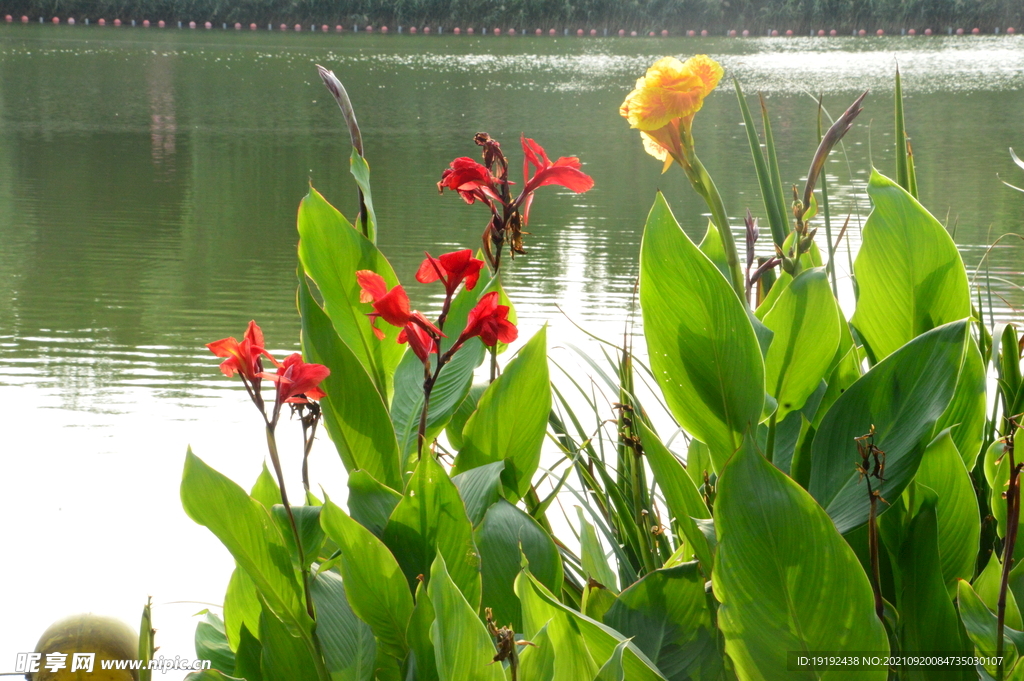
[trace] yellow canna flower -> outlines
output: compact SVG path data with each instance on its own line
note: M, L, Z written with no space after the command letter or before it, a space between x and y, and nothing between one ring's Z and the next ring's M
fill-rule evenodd
M683 62L673 57L665 57L654 63L643 78L638 79L636 86L620 107L620 113L630 124L632 128L640 130L645 149L651 155L665 162L665 171L674 159L685 164L685 146L694 114L701 109L705 97L716 87L723 75L722 66L706 55L696 55Z
M621 115L626 118L632 128L644 131L652 131L663 127L674 120L691 118L702 106L704 98L715 88L723 75L723 69L718 63L706 55L696 55L683 62L673 57L665 57L656 62L649 68L645 77L638 79L636 87L627 97L620 108Z

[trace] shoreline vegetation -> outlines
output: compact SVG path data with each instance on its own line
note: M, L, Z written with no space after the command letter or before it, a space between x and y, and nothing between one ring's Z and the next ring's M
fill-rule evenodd
M200 22L269 25L288 24L344 26L345 30L355 27L431 27L445 31L473 26L483 33L499 26L502 33L512 30L527 31L556 29L558 33L586 30L611 35L618 31L667 31L679 35L692 30L724 34L732 30L748 30L753 35L790 30L796 35L823 30L836 30L839 35L860 31L893 33L930 28L937 35L977 29L986 35L1024 24L1024 6L1017 0L880 0L868 3L851 0L636 0L626 3L604 0L556 3L551 0L515 0L505 3L468 3L457 0L400 0L394 3L377 0L266 0L239 2L191 0L187 3L158 0L23 0L6 3L6 12L15 17L26 16L33 22L58 16L78 19L135 21Z

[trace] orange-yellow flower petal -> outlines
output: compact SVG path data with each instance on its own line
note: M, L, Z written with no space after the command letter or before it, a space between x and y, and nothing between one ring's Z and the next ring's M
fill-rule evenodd
M683 62L673 57L665 57L654 63L620 107L620 114L627 119L633 128L647 131L656 130L663 127L675 118L688 118L700 110L704 99L717 85L723 74L722 66L705 55L697 55Z

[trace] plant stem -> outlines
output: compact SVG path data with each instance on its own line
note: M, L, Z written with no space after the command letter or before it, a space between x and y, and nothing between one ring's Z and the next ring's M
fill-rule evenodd
M279 486L283 505L289 520L298 554L302 576L307 613L311 619L315 619L315 617L309 584L309 572L306 568L300 534L288 499L276 442L275 431L279 410L275 409L274 420L266 424L266 433L268 448Z
M718 228L731 278L730 282L737 295L746 302L744 278L734 238L730 228L723 200L714 182L694 151L690 134L688 132L683 135L684 143L690 167L687 173L691 183L707 204L712 214L712 218Z
M870 505L868 528L868 536L871 570L871 583L874 597L875 611L878 618L884 623L884 604L881 591L879 569L879 553L877 523L877 502L878 498L871 490L870 479L867 485L869 491Z
M1024 464L1016 464L1014 456L1014 424L1012 418L1010 424L1011 430L1006 439L1006 454L1009 458L1010 475L1008 488L1006 494L1007 511L1006 534L1003 550L1002 570L997 610L996 657L1002 658L1004 645L1005 615L1009 576L1012 568L1014 551L1019 527L1020 505L1020 472ZM997 671L997 681L1003 681L1004 669L1001 661Z
M773 462L775 444L777 427L777 418L778 408L772 414L769 421L766 446L765 457L769 462Z

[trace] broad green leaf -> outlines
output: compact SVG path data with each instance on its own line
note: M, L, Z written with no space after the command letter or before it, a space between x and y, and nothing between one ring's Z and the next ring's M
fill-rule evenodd
M872 170L867 191L874 207L862 231L862 244L853 267L860 294L852 321L877 362L914 338L938 326L968 317L971 313L970 292L965 268L953 240L939 222L908 193L891 180Z
M204 620L199 622L196 628L194 640L197 660L211 660L211 668L227 673L235 671L235 656L231 648L226 635L224 623L219 616L208 612Z
M479 338L469 339L442 369L431 393L426 432L426 442L433 442L468 396L472 383L474 370L483 362L487 351ZM423 392L424 372L423 364L413 352L406 352L395 374L395 394L391 407L391 414L399 440L404 469L417 447L418 432L424 398ZM453 300L444 327L445 336L440 343L442 354L454 344L464 328L470 311L478 301L482 285L473 290L461 289Z
M472 339L442 368L431 394L425 438L427 443L431 443L444 429L452 415L468 395L471 385L474 371L484 358L484 347L478 339ZM419 426L423 405L424 366L412 351L406 353L395 374L395 392L391 413L398 436L404 469L417 459L413 455L417 450Z
M898 565L901 575L901 590L898 596L901 654L960 655L966 653L964 643L961 639L958 616L944 582L939 553L939 534L936 507L939 497L932 492L928 491L908 529L906 538L898 553ZM913 681L956 681L977 678L970 670L954 666L910 666L905 668L906 679Z
M491 506L473 536L480 555L482 586L482 606L491 608L498 626L510 625L516 631L522 631L522 620L520 603L514 592L514 583L520 569L520 556L525 555L531 569L550 590L557 591L561 588L563 577L561 557L551 537L533 518L502 498Z
M1002 567L1000 556L993 553L990 557L985 567L973 583L972 588L990 610L995 612L997 608L1001 583ZM1013 592L1008 590L1007 597L1005 615L1006 626L1010 627L1016 630L1024 630L1024 622Z
M811 420L811 424L816 430L824 416L838 398L842 394L862 376L863 350L856 346L853 339L849 324L846 320L840 317L840 340L836 355L833 360L830 372L826 379L827 383L826 390Z
M728 281L731 281L731 275L720 233L712 220L709 219L707 229L703 238L698 247L703 254L710 260Z
M435 612L429 596L425 582L420 582L417 586L415 596L415 606L408 630L408 638L411 651L411 664L415 665L416 681L438 681L438 673L433 642L431 640L431 631L435 618Z
M603 622L605 615L614 603L617 597L615 592L594 581L590 581L584 587L579 610L586 616L599 622Z
M473 530L458 490L439 463L431 455L421 458L405 490L405 495L395 508L384 531L383 540L398 560L408 582L409 590L415 589L419 576L428 577L435 557L438 553L446 560L447 571L474 608L479 608L481 591L480 561L473 539Z
M698 518L706 519L712 517L700 494L680 462L661 442L659 438L639 419L635 423L648 463L663 495L671 517L679 526L697 557L709 572L712 565L712 555L706 540L693 519ZM690 449L691 457L696 448L692 443L702 444L692 439ZM692 461L692 465L700 465L698 461Z
M368 237L371 242L376 243L377 239L377 220L373 206L370 182L370 169L368 163L354 146L350 158L350 171L362 193L363 203L366 207L367 229Z
M555 654L554 645L547 633L547 624L530 639L531 646L525 646L520 654L519 676L524 679L529 679L533 681L555 681Z
M974 645L977 655L985 657L994 656L996 652L997 614L989 609L967 581L959 581L958 586L958 601L960 616L967 634ZM1008 626L1004 628L1003 664L1005 670L1012 668L1019 656L1019 652L1024 649L1024 633ZM985 665L986 671L994 677L996 665Z
M260 613L262 609L256 587L252 580L242 568L236 567L232 573L225 596L223 614L224 612L225 631L232 649L237 650L240 643L240 633L243 626L247 628L249 632L258 631Z
M393 386L392 379L405 348L395 342L400 329L384 323L378 324L386 338L377 339L365 314L371 311L371 305L359 302L360 287L354 274L360 270L375 271L383 277L390 290L398 281L390 265L374 244L360 233L311 186L308 194L303 200L298 211L299 257L303 270L316 284L323 298L325 312L332 322L338 336L363 366L386 403L390 402Z
M302 548L304 563L303 568L308 569L310 565L319 555L325 536L319 522L320 506L293 506L291 510L298 530ZM276 503L270 510L279 527L283 537L285 537L293 551L295 544L289 518L284 506Z
M811 447L811 470L808 490L832 518L840 532L844 533L865 523L869 513L867 488L855 466L861 462L855 438L866 435L875 427L874 445L885 452L884 480L875 487L884 499L896 499L915 474L936 422L948 405L953 393L965 346L967 323L962 321L944 325L919 336L877 364L839 397L820 423Z
M725 638L725 648L740 679L843 679L843 671L808 672L802 675L787 671L787 653L818 651L887 651L889 647L884 628L875 615L871 585L855 554L838 532L826 513L803 488L771 465L748 444L738 451L718 481L715 505L715 522L718 544L712 581L719 603L718 624ZM859 675L866 679L886 679L884 668Z
M517 579L515 589L523 607L524 634L528 639L539 632L545 624L555 652L555 678L559 681L593 680L600 668L597 661L605 661L611 657L619 643L628 637L564 605L554 596L527 570L523 570ZM627 679L633 681L666 680L663 675L635 644L629 643L623 655L623 663Z
M576 508L580 525L581 558L584 576L599 583L614 593L618 592L615 574L609 565L596 531L593 525L587 521L582 508L578 506ZM551 584L545 584L552 592L556 592L558 588L552 588ZM532 563L530 571L534 571Z
M937 422L934 431L937 436L945 428L951 428L952 439L968 470L973 470L975 463L982 448L986 418L986 374L985 365L976 341L970 337L952 400L946 410Z
M340 548L342 555L340 566L350 604L354 613L371 627L378 641L378 650L402 660L408 649L406 633L413 610L412 594L396 559L381 541L332 502L326 501L321 514L321 522L326 533Z
M317 618L316 632L327 668L333 681L372 681L376 654L376 643L371 628L356 616L350 606L342 578L334 572L326 571L315 575L310 585L311 595L316 606Z
M754 312L755 317L762 320L772 308L791 283L793 278L789 273L782 272L764 299Z
M663 196L659 193L646 223L641 252L640 297L651 366L673 416L689 433L709 446L714 469L720 470L742 441L743 433L759 422L764 400L764 367L757 340L743 304L712 262L702 254L678 225Z
M492 638L477 614L477 606L468 602L447 571L444 559L439 552L432 564L427 592L435 612L435 617L431 632L438 674L440 681L507 681L501 664L492 664L495 650Z
M467 510L467 515L474 526L478 525L483 519L487 509L501 498L501 476L506 466L506 462L502 460L467 470L463 473L455 475L452 479L459 491Z
M262 681L261 661L262 657L262 647L259 641L247 626L243 626L240 631L239 643L236 649L235 655L236 665L232 676L251 681ZM256 629L258 632L258 623Z
M1004 496L1009 486L1010 468L1009 458L1006 454L1007 449L1003 440L996 440L986 450L983 462L984 472L989 488L989 506L991 513L997 522L998 537L1006 537L1007 507L1007 502Z
M544 440L551 403L551 396L546 351L546 327L540 330L519 352L481 398L476 412L470 418L463 431L464 444L455 461L454 472L459 473L493 462L507 460L508 464L502 476L506 487L517 500L526 494L532 483L532 477L540 462L540 451Z
M777 420L780 424L791 411L799 411L824 378L838 347L840 339L840 323L838 309L824 270L817 268L800 273L781 295L772 309L763 319L764 324L774 332L774 338L765 360L766 391L778 401Z
M938 495L938 503L935 512L938 531L938 548L942 576L950 598L955 598L957 579L972 579L978 554L981 528L978 504L972 480L948 432L945 431L926 448L914 481L932 490Z
M628 644L629 640L622 640L616 647L612 655L604 664L599 671L594 681L625 681L625 673L622 660L623 652Z
M694 678L713 678L712 669L721 669L721 657L716 644L717 635L712 624L705 587L705 579L695 563L690 562L671 568L656 570L623 591L605 615L604 622L633 641L670 681Z
M250 492L250 496L260 502L269 510L276 504L280 504L282 500L279 487L273 475L269 470L265 460L261 472L253 486Z
M307 361L326 365L332 373L320 384L326 395L320 402L326 428L348 472L361 469L388 486L401 487L400 458L394 428L381 392L351 347L339 337L327 316L313 298L304 279L300 277L298 297L302 320L302 342L304 355ZM378 343L389 344L394 342L386 338Z
M238 564L252 580L270 609L281 618L290 631L307 638L311 637L313 622L307 614L299 576L294 567L289 541L283 536L268 510L232 481L207 465L188 449L180 492L183 507L190 518L209 529L228 549Z
M286 625L270 612L265 610L261 613L259 638L262 646L261 659L261 668L264 681L328 681L327 673L315 647L304 645L303 640L290 634Z
M368 529L375 535L380 537L392 512L403 496L400 493L380 482L365 471L357 470L350 473L348 481L349 494L347 502L351 517Z
M476 410L480 398L486 389L488 384L476 384L471 387L469 392L457 409L452 415L445 429L448 440L451 445L456 451L461 450L464 445L463 436L463 431L467 421Z
M710 458L710 453L706 445L693 437L688 445L685 465L687 474L693 483L695 489L699 490L704 483L704 475L713 473ZM656 479L659 477L655 474Z

